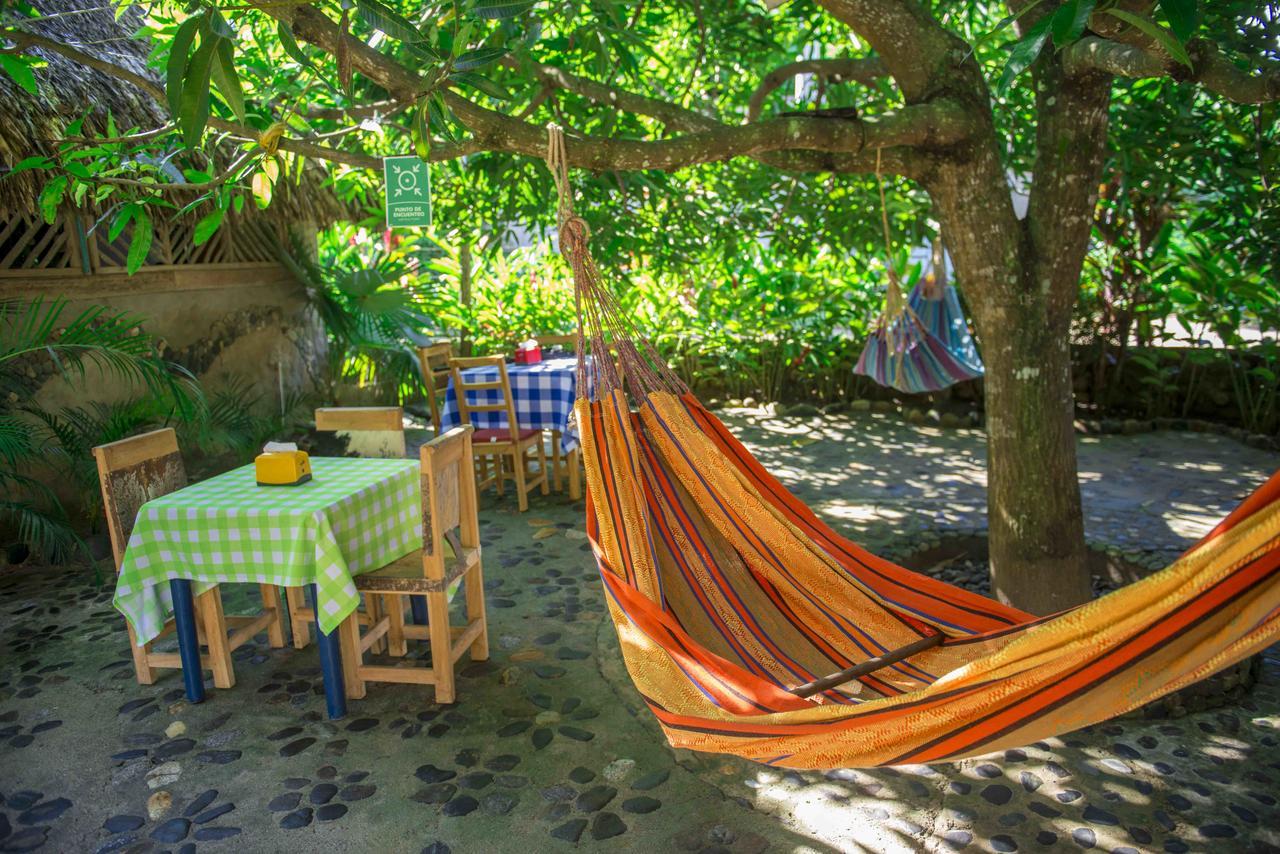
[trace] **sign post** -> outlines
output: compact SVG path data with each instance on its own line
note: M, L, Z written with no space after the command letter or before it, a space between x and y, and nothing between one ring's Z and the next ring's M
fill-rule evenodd
M386 213L387 228L426 226L431 224L430 182L428 164L416 155L384 157L384 193Z

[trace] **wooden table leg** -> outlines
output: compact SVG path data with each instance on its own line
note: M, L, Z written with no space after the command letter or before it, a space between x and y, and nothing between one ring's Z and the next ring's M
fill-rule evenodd
M286 597L290 618L290 627L293 640L293 644L296 649L304 649L310 642L310 632L306 620L298 613L306 608L304 591L297 587L286 587Z
M199 644L196 629L196 622L191 582L185 579L172 579L170 583L175 619L175 633L177 637L186 697L190 703L195 704L203 702L205 695Z
M318 649L323 676L327 712L330 720L336 720L345 717L347 711L345 689L342 667L340 643L337 630L330 634L324 633L320 625L320 612L316 585L307 585L314 615Z

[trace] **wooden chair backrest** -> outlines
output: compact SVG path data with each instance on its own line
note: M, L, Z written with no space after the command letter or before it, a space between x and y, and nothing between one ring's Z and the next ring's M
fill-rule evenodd
M403 425L403 411L401 407L328 407L315 409L316 429L322 431L334 431L348 440L348 450L362 457L387 458L404 458L406 453L405 437Z
M157 430L96 447L92 450L97 464L104 507L115 564L119 569L140 508L148 501L173 492L187 485L187 474L180 454L175 431L171 427Z
M439 580L446 574L443 543L450 542L457 558L459 549L479 547L478 503L471 443L472 426L463 426L455 428L423 445L420 451L423 528L423 547L424 575L431 580Z
M512 443L517 441L519 429L506 362L503 356L452 358L449 363L451 368L460 422L465 425L472 425L471 414L475 412L494 411L506 413ZM481 379L474 376L468 378L465 372L473 368L496 367L498 379ZM477 392L483 397L496 391L500 397L497 403L473 403L468 400L468 392Z
M572 334L568 335L539 335L534 337L541 348L547 349L554 348L561 348L571 352L575 352L577 345L577 335Z
M426 398L435 433L440 436L441 425L440 414L443 403L443 398L450 376L449 360L453 357L453 348L451 342L441 342L435 344L417 347L417 351L420 369L426 391Z

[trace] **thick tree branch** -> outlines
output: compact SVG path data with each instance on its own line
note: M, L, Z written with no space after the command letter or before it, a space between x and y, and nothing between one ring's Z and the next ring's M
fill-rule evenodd
M953 49L959 49L962 55L967 53L962 42L943 28L922 3L911 0L819 0L819 4L869 43L901 90L908 103L919 102L936 93L943 78L934 73L952 59L949 55Z
M956 103L941 100L858 121L800 117L790 117L740 126L727 126L685 108L632 93L621 92L549 67L538 69L545 83L561 86L596 101L656 117L693 131L683 136L659 140L634 140L593 137L581 138L569 147L569 165L602 171L622 169L669 169L745 156L758 156L784 151L797 152L787 158L794 164L804 159L802 152L823 152L832 155L858 155L876 148L943 147L966 137L973 129L966 110ZM444 89L443 98L453 113L475 136L475 144L481 148L538 157L545 156L545 128L479 105L455 92ZM362 42L347 37L346 46L353 68L398 98L416 98L435 84ZM278 5L267 0L250 0L270 16L290 22L297 36L328 52L335 53L344 38L336 24L315 7ZM829 156L814 168L853 167L853 163Z
M1212 41L1196 38L1187 46L1192 62L1192 69L1165 56L1158 56L1137 46L1091 36L1080 40L1063 51L1063 64L1068 74L1074 76L1096 71L1129 78L1171 77L1178 80L1194 81L1212 92L1237 103L1258 104L1280 100L1280 65L1273 63L1257 74L1252 74L1231 62Z
M856 120L786 117L739 126L722 126L663 140L635 140L581 136L571 141L567 153L570 166L597 170L658 169L664 170L746 156L791 150L855 154L896 147L936 148L961 140L972 130L965 110L957 104L941 101L904 108L878 117ZM451 91L443 94L446 102L457 118L488 148L537 157L546 155L545 128L484 108Z
M755 121L759 116L768 95L799 74L813 74L835 83L854 82L864 85L871 85L876 79L884 77L889 73L878 57L839 59L798 61L781 66L764 77L750 99L747 116L748 121Z
M557 67L540 63L533 63L532 69L535 76L545 85L573 93L600 105L622 111L655 118L672 128L683 132L702 131L723 126L717 119L667 101L622 90L569 73Z

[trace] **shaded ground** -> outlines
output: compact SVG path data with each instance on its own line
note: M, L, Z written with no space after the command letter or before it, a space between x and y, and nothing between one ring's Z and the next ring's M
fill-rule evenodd
M465 670L456 706L436 707L427 689L374 684L344 722L325 721L315 650L270 650L261 640L237 652L237 686L193 707L185 703L176 672L145 688L134 683L121 619L86 574L27 566L0 576L0 851L294 851L544 851L583 847L686 851L899 850L1272 850L1280 846L1280 659L1269 659L1261 683L1242 705L1167 722L1115 722L980 760L929 767L797 774L666 748L623 673L581 527L581 508L556 495L517 515L513 500L487 496L482 509L493 659ZM726 419L771 469L836 526L881 551L905 552L950 533L984 529L981 434L913 427L871 416L817 420L767 419L759 411L727 413ZM1081 464L1090 539L1144 562L1161 564L1205 531L1280 461L1216 436L1163 433L1082 441Z

